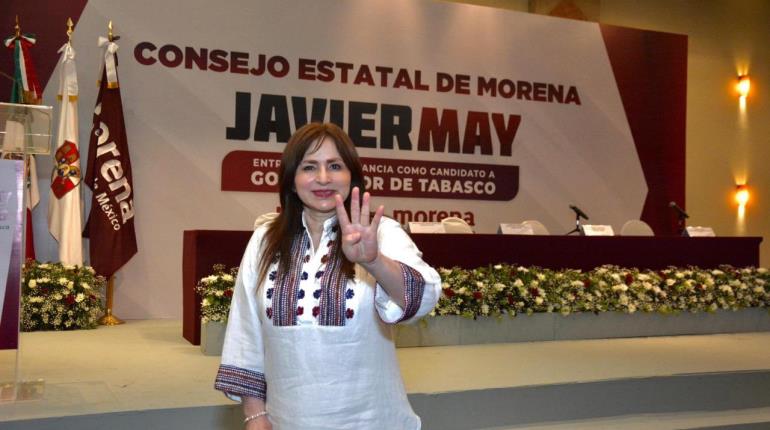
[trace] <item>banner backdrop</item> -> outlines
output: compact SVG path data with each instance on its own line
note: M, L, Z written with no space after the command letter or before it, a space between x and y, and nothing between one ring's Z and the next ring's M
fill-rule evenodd
M76 29L75 45L80 54L81 70L98 70L96 36L105 34L107 20L112 19L120 39L121 76L127 132L131 139L136 194L137 238L142 245L140 253L119 272L115 313L131 318L180 316L181 238L184 229L249 229L258 214L275 210L278 157L293 130L308 121L333 121L349 132L364 160L368 188L398 222L434 221L449 215L465 218L477 233L494 233L499 223L538 219L554 234L563 234L573 227L572 203L588 214L592 224L610 224L618 231L625 221L644 217L660 235L671 233L668 200L684 201L684 90L662 92L657 85L686 88L686 37L453 3L408 0L240 1L231 2L90 0L84 5ZM82 84L81 99L87 107L96 96L96 89ZM637 61L659 51L668 53L659 61Z

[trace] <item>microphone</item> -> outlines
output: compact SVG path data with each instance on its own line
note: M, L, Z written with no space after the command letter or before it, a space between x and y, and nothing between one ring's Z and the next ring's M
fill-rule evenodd
M587 215L576 206L574 205L570 205L569 207L575 212L577 217L580 218L584 218L582 219L588 220L589 218Z
M669 202L669 207L673 209L677 213L680 218L685 219L689 218L689 215L680 207L673 201Z

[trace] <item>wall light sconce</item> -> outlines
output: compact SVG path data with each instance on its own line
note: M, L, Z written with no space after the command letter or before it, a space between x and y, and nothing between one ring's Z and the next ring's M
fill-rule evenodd
M739 75L736 85L736 89L738 93L741 98L746 98L750 91L751 84L750 79L748 75Z
M750 193L747 185L743 184L741 185L737 185L735 195L735 199L739 206L743 206L745 207L748 202L750 198Z

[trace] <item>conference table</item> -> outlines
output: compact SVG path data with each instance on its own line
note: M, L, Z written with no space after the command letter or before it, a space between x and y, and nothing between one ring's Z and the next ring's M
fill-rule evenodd
M725 264L737 267L758 266L761 237L656 237L614 236L610 237L502 235L494 234L411 234L412 238L422 252L425 260L435 267L453 267L472 268L502 263L558 269L568 268L587 270L607 264L644 269L659 269L671 266L697 266L703 268L712 268ZM228 268L238 265L253 231L189 230L183 232L183 337L193 344L200 345L200 299L195 292L196 283L203 277L211 274L213 264L223 264Z

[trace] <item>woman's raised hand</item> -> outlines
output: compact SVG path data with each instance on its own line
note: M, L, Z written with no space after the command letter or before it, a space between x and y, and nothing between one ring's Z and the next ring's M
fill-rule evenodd
M360 191L358 187L354 187L351 192L350 218L349 219L342 198L338 193L335 197L336 201L336 211L341 232L342 250L348 260L354 263L366 264L374 262L378 256L377 235L378 226L384 211L384 206L379 206L370 222L370 214L369 210L370 196L369 192L364 193L362 201L359 200Z

